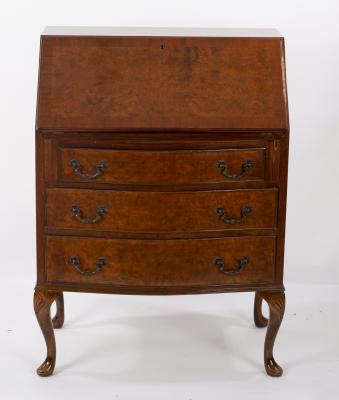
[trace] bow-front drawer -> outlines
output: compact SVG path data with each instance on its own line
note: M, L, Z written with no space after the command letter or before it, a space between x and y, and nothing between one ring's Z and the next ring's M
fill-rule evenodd
M276 224L277 189L247 190L236 190L165 192L147 192L52 188L47 190L47 226L56 229L73 229L121 232L192 232L236 229L273 228Z
M98 239L49 236L46 244L47 278L49 282L60 283L109 284L138 286L209 285L242 284L268 283L273 282L274 272L275 237L253 237L213 239L165 240Z
M76 148L61 148L61 177L63 181L119 184L139 184L150 185L173 184L195 184L243 181L263 181L265 177L265 148L208 150L178 150L172 151L160 150L111 150Z

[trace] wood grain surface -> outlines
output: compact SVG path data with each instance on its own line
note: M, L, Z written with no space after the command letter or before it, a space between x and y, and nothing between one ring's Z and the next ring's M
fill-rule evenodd
M288 126L284 65L283 38L212 38L104 37L44 36L41 40L41 48L37 124L37 129L80 130L141 130L145 129L188 130L262 130L267 129L286 130Z
M98 231L103 230L111 232L189 232L253 228L273 228L276 224L277 191L273 189L265 190L244 190L184 192L149 192L72 189L47 189L47 226L51 228L64 228L89 229ZM81 216L78 220L72 208L75 204L81 211ZM241 218L244 207L251 207L251 212L246 216ZM98 219L97 214L102 206L107 211ZM224 210L223 216L217 212L218 207ZM98 221L90 224L87 220L94 221L97 217Z
M75 283L144 286L174 286L220 284L235 284L272 283L274 279L274 260L275 238L271 237L207 239L175 240L159 240L95 239L51 236L47 238L46 255L47 281L56 283L61 282ZM228 269L239 269L239 259L243 257L250 257L250 262L244 271L236 275L227 275L219 271L214 262L217 257L223 258ZM99 272L91 276L81 275L69 261L70 257L79 257L81 264L81 268L92 271L96 269L96 261L101 258L106 259L107 265Z

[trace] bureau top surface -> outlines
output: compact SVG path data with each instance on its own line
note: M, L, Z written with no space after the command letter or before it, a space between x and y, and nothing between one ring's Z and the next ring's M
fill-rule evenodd
M283 39L276 30L175 28L116 28L48 27L41 37L37 119L36 129L68 131L215 131L288 130L288 118Z
M43 31L42 36L92 36L143 37L225 37L238 38L247 37L258 37L281 38L281 34L276 29L236 28L200 28L178 27L101 27L69 26L48 26Z

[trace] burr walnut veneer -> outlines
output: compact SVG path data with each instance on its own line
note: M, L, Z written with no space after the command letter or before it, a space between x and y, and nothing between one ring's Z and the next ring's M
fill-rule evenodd
M281 376L282 370L273 357L273 345L284 311L283 265L289 132L283 39L275 30L262 30L123 28L46 28L41 38L36 130L37 220L37 282L34 298L35 312L47 344L47 358L36 372L42 376L53 374L56 352L53 328L61 328L64 320L63 291L150 295L193 294L255 291L254 320L257 327L267 326L264 356L266 372L272 376ZM271 309L268 320L260 313L263 298ZM51 320L50 307L55 300L57 307L56 316Z

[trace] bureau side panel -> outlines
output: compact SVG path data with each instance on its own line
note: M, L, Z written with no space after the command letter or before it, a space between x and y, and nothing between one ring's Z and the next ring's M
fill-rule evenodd
M277 284L282 284L283 280L284 266L285 240L286 217L287 199L288 166L289 137L288 133L279 140L274 141L273 145L275 148L273 157L279 157L279 161L274 162L279 165L276 172L276 176L279 181L278 215L277 224L278 222L278 232L276 252L276 272L275 276Z
M45 281L45 240L44 229L46 222L46 186L57 179L57 142L55 138L43 138L42 134L37 131L35 136L36 175L36 244L37 266L37 284L40 285Z
M43 284L44 280L45 263L44 260L45 245L44 228L44 216L45 198L44 194L45 166L44 149L45 145L44 141L42 137L39 133L36 133L35 139L36 147L35 146L36 155L35 153L36 159L36 246L37 268L37 285Z

